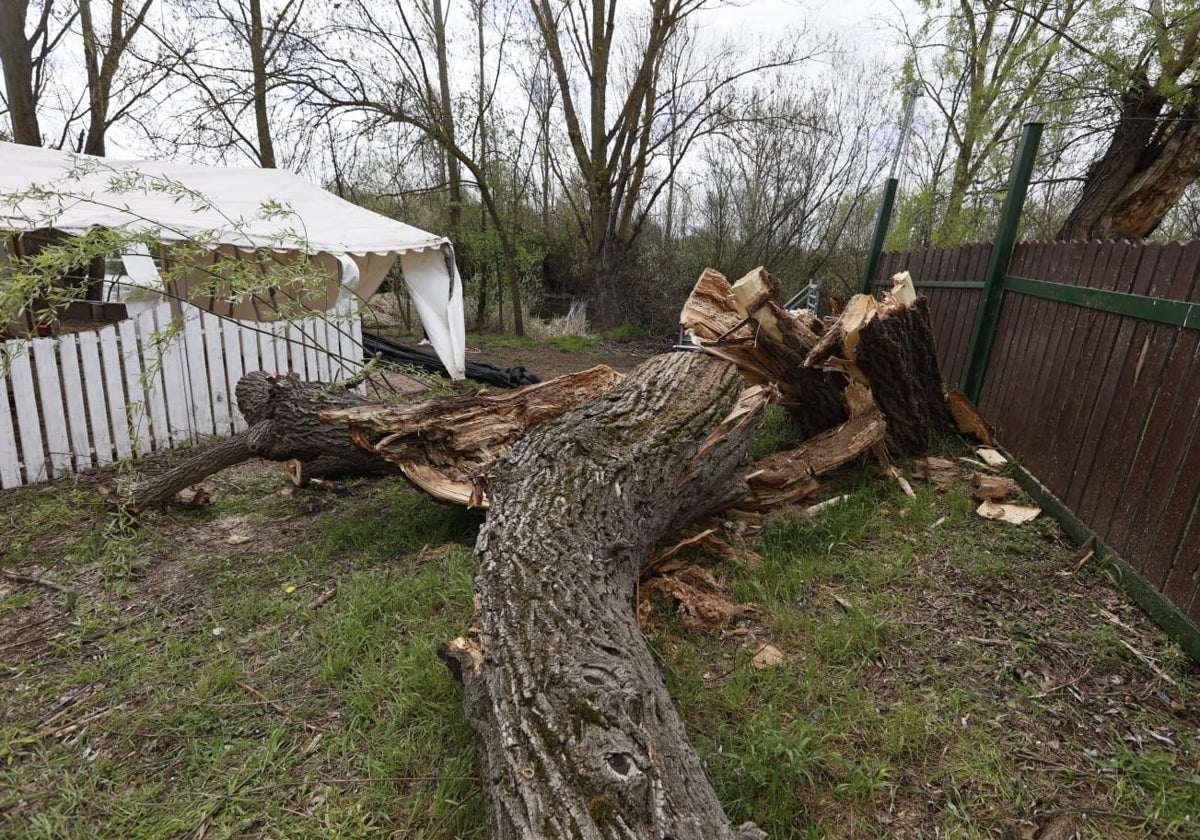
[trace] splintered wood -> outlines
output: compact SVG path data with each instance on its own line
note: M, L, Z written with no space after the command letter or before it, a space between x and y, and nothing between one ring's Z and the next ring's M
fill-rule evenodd
M695 345L738 366L748 383L773 387L807 440L798 448L768 456L747 477L749 492L737 506L742 511L759 511L795 502L819 487L816 477L873 450L886 462L882 442L899 454L920 454L939 435L950 430L953 420L945 402L927 308L917 297L908 273L896 275L893 288L880 302L867 295L855 295L837 317L825 322L806 312L790 313L782 307L777 282L760 267L732 284L711 268L702 273L681 313L681 322Z
M472 507L488 507L485 469L534 428L607 391L623 378L620 373L602 364L587 371L566 375L535 385L497 393L481 393L408 404L379 404L320 412L321 421L346 424L355 444L397 465L412 482L435 498Z

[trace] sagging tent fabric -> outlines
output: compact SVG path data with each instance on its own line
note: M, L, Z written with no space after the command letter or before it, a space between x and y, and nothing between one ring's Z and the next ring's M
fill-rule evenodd
M465 331L461 280L447 239L353 205L294 174L279 170L213 167L153 161L119 161L0 142L0 230L17 233L46 227L77 234L98 227L151 234L165 242L200 242L211 248L206 257L210 265L222 254L260 261L289 261L307 253L330 277L325 289L303 295L308 309L330 309L340 293L352 293L365 300L375 293L397 258L431 344L454 379L463 378L465 365ZM232 305L196 290L212 278L201 265L183 281L184 288L165 290L219 314L249 320L270 320L278 315L270 308L245 299Z

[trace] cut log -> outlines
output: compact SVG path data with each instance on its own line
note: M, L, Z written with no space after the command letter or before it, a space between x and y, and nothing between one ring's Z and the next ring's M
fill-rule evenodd
M538 384L500 393L481 393L406 404L379 404L321 411L321 420L349 427L350 437L365 451L393 463L420 488L436 498L470 507L487 507L486 468L535 427L605 393L621 380L622 374L607 366L601 365L582 372L562 376Z
M304 382L294 375L282 376L259 371L241 378L235 389L238 407L250 428L201 451L177 467L139 482L124 501L137 511L167 504L182 490L224 469L255 457L284 462L299 461L290 470L295 480L346 475L376 476L399 473L395 467L355 446L345 431L321 423L316 417L320 409L364 404L365 400L348 390L325 384Z
M736 407L744 383L734 366L700 353L677 353L650 359L605 395L535 429L490 468L491 507L478 539L477 615L470 634L439 649L463 683L465 713L474 731L492 840L524 838L670 838L691 840L764 836L752 824L735 830L724 813L668 695L635 614L635 591L641 566L659 540L740 497L758 411L723 426ZM725 429L721 441L710 439L717 428Z

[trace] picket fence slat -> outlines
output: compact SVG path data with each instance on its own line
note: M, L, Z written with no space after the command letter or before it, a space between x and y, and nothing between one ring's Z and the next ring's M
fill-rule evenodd
M201 323L203 334L209 389L211 397L213 426L216 436L227 436L232 429L229 413L229 391L227 386L223 355L222 319L208 312L201 312Z
M188 306L184 308L183 361L186 378L190 388L191 418L191 428L193 433L203 436L211 436L214 431L210 393L203 336L199 309Z
M58 350L59 364L63 382L63 391L74 459L74 466L77 471L92 467L92 450L88 427L84 388L79 365L78 344L75 335L68 335L61 339Z
M190 403L190 391L187 381L187 368L182 357L181 346L177 328L173 329L170 312L160 308L156 313L156 325L161 334L170 332L170 339L162 345L159 357L162 367L163 381L171 446L185 446L192 443L192 415Z
M136 329L132 321L127 320L119 323L117 329L120 342L120 354L125 374L125 384L128 397L128 415L130 436L135 455L148 453L151 449L149 424L150 420L146 404L147 400L143 377Z
M126 405L119 349L115 330L108 329L99 331L99 339L110 418L112 423L113 443L118 459L125 459L132 456L132 443L129 432L129 423Z
M66 416L59 376L59 370L54 339L38 338L32 341L32 353L38 388L39 406L53 476L58 477L72 470L72 455Z
M194 442L198 436L225 435L247 428L236 406L235 386L244 374L259 370L277 373L294 372L308 381L337 381L353 374L362 355L361 332L355 303L342 301L333 312L298 323L243 323L223 319L184 303L182 329L175 323L168 303L127 320L58 339L44 338L6 342L2 350L10 358L7 377L0 380L11 398L0 401L0 488L11 488Z
M19 352L10 358L10 375L17 398L15 405L20 436L21 452L27 483L41 483L48 479L45 461L40 419L34 397L34 383L27 342L23 352Z
M0 488L5 489L21 486L22 480L20 468L21 458L17 448L15 432L8 395L6 386L3 397L0 401Z
M96 464L101 467L113 461L113 447L107 408L104 395L104 386L100 363L99 341L97 334L91 332L78 334L85 396Z

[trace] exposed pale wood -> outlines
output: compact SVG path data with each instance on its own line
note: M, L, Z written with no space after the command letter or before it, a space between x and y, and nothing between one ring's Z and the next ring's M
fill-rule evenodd
M978 410L962 392L957 390L951 390L946 395L947 405L958 431L976 437L981 443L992 445L995 441L992 429Z
M681 312L680 323L707 353L736 363L749 383L770 385L778 389L780 403L786 406L804 437L812 436L846 420L848 415L842 398L844 379L804 366L803 361L820 339L811 319L792 315L783 310L776 285L761 267L740 279L736 293L725 277L714 269L707 269L701 274ZM738 295L745 299L745 304L739 304Z
M604 394L623 377L609 366L602 365L583 372L562 376L532 386L495 393L482 393L407 404L384 404L322 411L321 420L346 425L354 442L396 465L425 491L445 501L482 507L488 506L484 468L502 455L533 428L586 401Z
M1010 494L1014 494L1017 490L1017 484L1015 480L1010 478L979 473L975 473L971 475L972 496L977 501L988 501L999 502L1005 500Z

